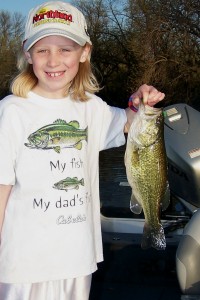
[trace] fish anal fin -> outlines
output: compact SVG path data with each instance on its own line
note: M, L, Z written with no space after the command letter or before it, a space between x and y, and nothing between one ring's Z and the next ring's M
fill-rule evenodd
M161 224L159 224L158 228L153 228L147 224L145 223L143 231L142 241L141 244L141 248L144 249L144 250L152 247L156 249L157 250L165 250L166 246L166 241L165 237L164 230Z
M134 195L133 193L131 196L130 205L130 209L133 213L138 214L140 214L142 211L143 210L141 205Z
M73 147L79 150L83 149L82 148L82 143L80 142L78 143Z

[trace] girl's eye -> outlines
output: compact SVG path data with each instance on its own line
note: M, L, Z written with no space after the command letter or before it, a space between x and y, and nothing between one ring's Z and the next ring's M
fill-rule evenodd
M36 52L41 53L46 53L48 51L45 49L40 49Z
M66 48L61 49L62 52L70 52L70 49Z

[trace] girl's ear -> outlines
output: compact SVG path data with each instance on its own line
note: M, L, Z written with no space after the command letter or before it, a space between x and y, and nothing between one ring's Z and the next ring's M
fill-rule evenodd
M91 50L91 46L88 44L86 44L83 49L83 51L80 58L80 62L83 63L85 62L90 54Z
M29 64L32 64L32 59L30 53L31 52L24 52L26 58Z

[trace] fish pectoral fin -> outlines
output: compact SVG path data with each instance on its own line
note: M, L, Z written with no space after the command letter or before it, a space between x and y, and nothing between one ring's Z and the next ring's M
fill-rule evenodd
M59 146L57 146L53 148L56 153L60 153L61 151L61 147Z
M170 191L169 184L167 184L167 185L163 199L161 201L161 207L162 211L165 211L168 207L170 203Z
M151 247L155 248L157 250L165 250L166 246L166 241L163 227L160 223L159 226L156 228L154 228L145 223L143 231L141 246L142 249L147 249Z
M143 210L141 205L138 201L134 195L133 193L131 196L130 205L130 209L133 213L138 214L140 214L142 211Z
M127 155L127 151L125 151L124 158L124 164L126 167Z
M55 137L53 138L52 139L52 144L58 144L60 142L61 138L59 137Z

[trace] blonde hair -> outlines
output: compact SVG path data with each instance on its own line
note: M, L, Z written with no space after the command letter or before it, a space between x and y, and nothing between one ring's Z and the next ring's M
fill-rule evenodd
M93 94L99 91L99 85L97 80L92 70L91 61L90 63L91 51L89 55L85 62L79 64L79 69L77 74L74 79L70 83L66 85L66 92L65 96L70 95L74 100L87 101L89 98L86 93L91 93ZM37 84L38 80L33 71L32 65L28 63L23 52L21 54L18 60L18 68L20 72L14 79L11 84L11 92L15 95L20 97L27 98L28 92L32 90Z

